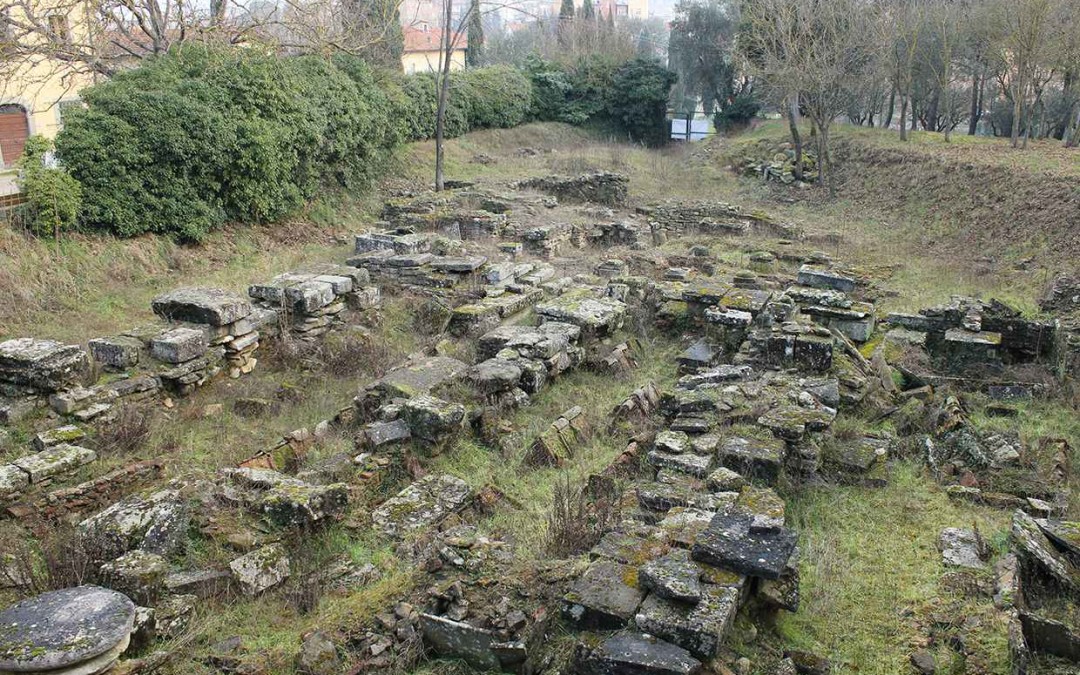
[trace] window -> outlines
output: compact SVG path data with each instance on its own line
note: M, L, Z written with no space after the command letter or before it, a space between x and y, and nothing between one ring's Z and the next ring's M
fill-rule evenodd
M616 7L616 16L629 16L629 9L628 5L624 4L617 4Z
M10 48L14 45L14 27L10 18L10 10L5 8L0 11L0 51Z
M66 15L56 14L52 14L47 17L50 32L55 39L67 42L70 38L70 33L68 21Z
M57 114L60 125L63 126L65 122L65 118L70 110L83 107L82 101L78 99L71 99L58 102L57 107Z

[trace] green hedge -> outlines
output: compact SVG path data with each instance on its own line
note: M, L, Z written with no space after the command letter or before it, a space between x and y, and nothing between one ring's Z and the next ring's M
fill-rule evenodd
M669 93L677 77L655 60L640 58L624 63L594 56L569 66L532 57L525 68L532 82L533 95L531 115L535 119L576 124L595 124L608 127L636 141L658 146L666 141L666 112Z
M65 113L65 127L56 140L57 156L82 189L79 224L124 236L155 232L197 241L225 222L266 222L278 220L303 206L326 187L363 188L385 167L385 160L401 142L434 137L438 94L432 74L402 76L372 69L358 59L343 56L327 59L314 56L282 57L254 49L222 50L190 44L81 92L86 107ZM510 128L531 118L581 123L607 120L637 139L656 143L672 74L654 62L637 61L622 65L596 58L569 70L536 60L526 72L502 65L453 73L445 129L448 139L477 128Z
M444 132L447 138L458 137L472 130L486 128L509 128L523 123L529 117L532 95L532 86L527 75L516 69L506 66L493 66L484 68L455 72L451 78ZM407 137L412 140L434 138L438 97L437 81L433 74L421 73L405 77L402 83L402 92L407 100L408 107L404 113L408 126Z
M188 45L81 92L86 108L70 112L57 142L57 154L84 191L80 223L127 237L149 232L172 234L186 240L198 240L227 221L265 222L278 220L304 205L324 187L362 188L385 166L384 160L402 141L434 136L437 95L432 75L401 77L374 72L360 60L342 56L330 60L311 56L284 58L251 50L217 50ZM521 72L499 67L453 74L446 135L455 137L475 128L519 125L527 115L531 83Z

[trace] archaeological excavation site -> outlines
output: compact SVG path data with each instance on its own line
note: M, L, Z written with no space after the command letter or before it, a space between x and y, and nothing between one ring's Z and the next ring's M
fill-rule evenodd
M229 249L219 238L175 259L130 294L54 303L0 330L0 673L326 675L371 673L573 675L1067 674L1080 672L1080 508L1075 491L1080 365L1080 276L1028 272L955 274L934 266L935 241L905 248L886 236L868 243L851 210L809 219L792 200L799 188L716 169L725 192L677 185L715 159L595 142L557 127L516 137L468 136L450 146L452 179L438 192L421 179L380 184L371 213L315 245L260 230L253 246Z

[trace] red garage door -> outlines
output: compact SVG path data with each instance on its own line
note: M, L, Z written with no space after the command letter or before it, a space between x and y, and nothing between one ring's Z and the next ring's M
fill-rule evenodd
M26 111L22 106L9 104L10 105L0 105L0 153L4 166L9 166L23 154L26 141L29 135L29 126Z

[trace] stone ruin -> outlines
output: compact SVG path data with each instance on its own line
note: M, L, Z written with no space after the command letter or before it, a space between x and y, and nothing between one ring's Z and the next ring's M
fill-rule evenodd
M702 246L661 264L642 250L644 228L606 213L597 218L617 225L519 227L519 214L552 207L550 201L492 195L468 186L443 197L411 196L386 205L386 223L356 237L355 255L343 264L311 264L249 287L248 298L216 289L178 289L153 300L160 324L78 347L24 338L0 344L4 424L48 405L68 423L35 435L32 452L0 467L0 501L13 518L67 519L100 552L93 585L37 596L0 612L0 671L105 672L129 647L182 636L200 603L232 593L255 598L306 574L343 593L376 581L380 570L343 559L314 572L298 568L287 543L341 518L404 457L453 452L456 439L472 436L496 449L507 439L526 441L522 472L569 464L594 433L633 433L623 453L587 481L588 508L615 514L580 565L550 560L521 573L509 545L481 535L474 523L503 499L494 486L478 487L466 476L422 472L370 508L371 530L423 576L423 583L359 630L349 644L360 672L381 671L415 650L462 659L477 669L527 672L543 664L555 621L581 635L565 672L583 675L622 673L693 674L725 652L737 617L799 611L799 546L782 496L792 486L830 482L876 486L888 482L890 457L919 452L952 496L1015 510L1009 556L995 573L1015 663L1041 652L1080 662L1077 628L1059 603L1080 588L1076 524L1057 519L1069 468L1064 461L1050 482L1013 480L1024 471L1018 439L977 433L958 398L934 392L967 384L1000 399L999 411L1008 415L1008 401L1049 385L1011 380L1019 367L1047 366L1063 378L1078 375L1076 304L1066 281L1048 295L1048 307L1068 307L1059 318L1031 320L1000 302L959 298L919 313L880 315L869 279L789 239L746 255L750 269L727 269ZM145 397L186 395L222 376L242 377L257 366L257 349L268 340L317 341L355 314L377 313L381 293L424 293L449 307L448 333L473 351L414 354L359 390L333 417L288 434L281 442L213 475L162 483L162 461L139 462L72 486L49 489L97 460L81 425L106 423L113 407ZM622 341L629 319L685 339L668 386L635 386L604 422L570 406L531 438L518 439L499 414L529 403L566 373L585 366L615 378L638 368L636 342ZM650 240L700 231L734 234L774 227L721 204L655 206L647 214ZM936 412L934 426L900 438L874 431L843 439L831 431L837 416L858 406L899 417L898 429ZM953 569L983 569L985 553L978 532L952 527L941 534L942 562ZM237 552L229 562L200 569L173 567L191 527ZM621 248L586 274L564 275L552 255L583 245ZM304 638L297 660L310 673L315 662L341 666L333 636L321 631ZM334 430L350 434L354 449L305 464L307 448ZM95 641L70 649L72 631L94 626ZM146 656L121 662L136 670L157 663L151 646ZM1008 493L994 481L1004 473L1024 490ZM1066 458L1069 450L1050 443L1047 453ZM495 570L494 583L474 583ZM111 376L92 381L98 367Z

